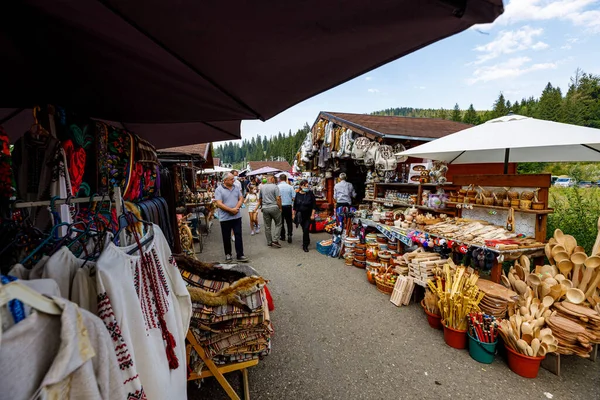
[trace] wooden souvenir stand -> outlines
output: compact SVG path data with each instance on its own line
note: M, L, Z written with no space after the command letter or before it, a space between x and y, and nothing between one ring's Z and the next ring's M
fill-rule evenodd
M543 203L543 208L538 210L534 209L524 209L513 207L517 229L529 229L528 236L534 237L537 241L542 243L546 241L547 231L547 216L554 211L548 207L549 191L551 184L551 174L534 174L524 175L510 174L504 175L453 175L453 185L461 187L472 185L476 188L481 187L491 190L505 188L510 188L519 192L526 190L530 191L537 190L538 201ZM447 207L454 207L458 210L456 216L461 217L487 220L500 226L507 219L510 208L496 205L447 203ZM543 265L544 261L543 254L543 248L538 247L522 248L506 251L487 248L507 260L516 258L522 254L528 255L534 258L534 263ZM502 271L501 264L495 256L490 279L499 284Z
M224 374L235 371L241 371L243 379L244 399L250 400L248 368L258 365L259 360L257 359L218 366L209 358L207 357L203 347L199 344L191 330L188 330L187 336L186 355L186 361L188 366L190 362L190 355L192 348L196 351L203 361L206 367L199 374L194 372L190 373L187 381L192 381L209 377L215 377L221 386L232 400L239 400L241 399L224 376Z

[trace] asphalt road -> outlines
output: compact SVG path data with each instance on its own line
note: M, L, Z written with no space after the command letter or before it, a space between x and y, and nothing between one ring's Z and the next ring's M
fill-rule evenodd
M329 237L325 234L313 235L309 254L301 250L301 232L295 234L292 244L285 243L281 249L267 248L263 230L258 236L250 236L247 214L244 209L244 243L246 255L251 258L251 265L270 281L269 286L276 308L271 314L275 332L271 354L249 371L251 399L440 399L444 398L500 400L521 399L600 399L600 363L576 357L563 357L560 378L541 368L537 379L522 378L510 371L504 359L498 356L493 364L487 365L474 361L467 351L450 348L444 343L442 331L430 329L420 305L416 304L398 308L389 302L389 298L367 282L364 270L345 266L343 260L328 258L315 251L316 241ZM189 399L228 399L214 378L208 378L199 389L195 383L189 383ZM223 260L219 222L215 219L212 231L199 257L206 261ZM242 394L241 373L235 372L225 375L238 392Z

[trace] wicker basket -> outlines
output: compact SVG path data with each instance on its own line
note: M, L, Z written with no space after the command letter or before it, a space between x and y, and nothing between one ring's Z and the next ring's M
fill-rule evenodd
M545 205L544 202L534 201L532 204L532 208L535 210L543 210L545 209Z
M520 208L524 210L526 210L531 209L532 205L532 201L530 200L520 200Z
M484 197L483 200L483 204L486 205L494 205L494 198L492 197Z
M377 290L384 294L391 295L393 291L394 285L385 283L382 277L381 279L379 275L376 275L375 280Z
M511 199L510 203L511 207L519 208L518 207L520 206L520 200L518 199Z
M503 207L507 207L507 208L511 206L511 201L508 199L503 199L501 204Z

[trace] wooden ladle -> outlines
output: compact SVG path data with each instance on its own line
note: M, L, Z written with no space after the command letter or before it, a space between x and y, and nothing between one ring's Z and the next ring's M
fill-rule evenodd
M597 225L598 231L597 237L594 245L592 249L592 255L597 255L600 250L600 219L599 217Z
M559 270L564 277L570 276L570 274L574 266L573 262L567 259L568 260L563 260L557 264Z
M564 260L569 260L570 258L569 254L565 251L559 251L561 252L557 252L554 256L554 259L557 264Z
M550 244L551 243L547 243L544 248L545 254L550 264L554 266L555 262L551 252L552 248Z
M567 290L566 297L568 301L574 304L578 304L582 303L585 299L585 294L580 289L576 288L572 288Z
M587 258L584 262L585 267L585 271L582 279L578 286L579 290L586 291L588 283L590 282L592 275L595 271L600 265L600 256L592 256Z
M574 268L572 272L572 276L571 278L574 287L578 287L580 276L581 269L585 261L589 257L583 252L578 252L572 254L570 258L571 262L574 264Z
M585 293L586 297L587 298L593 296L598 285L600 285L600 269L599 272L597 272L591 283Z
M527 280L528 278L528 282L532 287L534 294L535 298L539 296L538 292L538 288L539 286L542 282L539 276L534 274L529 274Z
M557 243L562 245L564 242L564 234L561 229L556 229L553 236L557 242Z
M553 258L556 258L556 254L560 252L566 252L566 248L564 246L560 245L557 245L552 248L551 253Z
M572 254L577 246L577 242L575 238L571 235L564 235L563 240L563 245L567 251L567 253Z

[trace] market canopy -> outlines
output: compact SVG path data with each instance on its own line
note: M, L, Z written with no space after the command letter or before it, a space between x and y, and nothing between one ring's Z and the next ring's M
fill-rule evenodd
M505 168L508 163L521 162L561 162L600 161L600 129L579 126L543 120L517 115L509 115L488 121L480 125L472 127L399 153L397 155L444 161L454 164L493 163L505 163Z
M239 122L243 119L268 119L299 102L439 40L462 31L475 24L493 22L503 11L502 0L415 0L325 2L318 0L295 2L196 1L184 0L175 4L157 0L67 0L59 2L24 0L3 3L0 30L0 48L3 52L0 67L1 107L29 109L35 104L57 104L93 118L119 122L157 145L178 145L239 138ZM223 120L235 125L236 129L221 126Z
M197 172L197 174L206 175L214 174L215 173L219 173L228 172L232 171L232 169L218 166L214 166L213 168L204 169Z
M271 174L279 172L282 170L270 167L264 167L253 171L249 172L245 175L247 176L251 176L265 174Z

